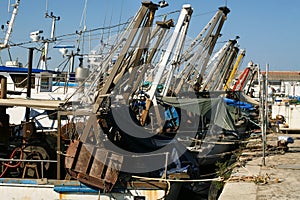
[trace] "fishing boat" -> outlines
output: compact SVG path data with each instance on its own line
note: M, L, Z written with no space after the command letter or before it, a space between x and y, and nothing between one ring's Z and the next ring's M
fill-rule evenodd
M0 181L0 190L5 197L18 199L32 197L33 193L45 199L80 199L84 198L125 199L177 199L182 186L194 192L202 193L203 189L207 190L207 185L202 183L222 180L218 177L200 178L210 171L208 166L212 166L223 159L238 147L240 136L235 126L232 116L229 112L223 97L201 96L195 86L203 84L217 85L204 80L206 68L224 22L229 11L228 7L221 7L205 28L197 36L186 51L182 53L186 35L193 10L190 4L183 5L177 22L165 52L159 51L168 30L174 26L173 20L166 20L156 23L156 27L152 30L156 10L166 6L166 1L158 3L144 2L115 45L108 54L102 57L98 69L89 74L81 75L80 83L72 82L75 86L74 93L66 93L62 99L53 94L53 100L44 102L40 97L38 103L28 99L27 107L37 108L43 104L43 111L51 110L58 130L53 132L43 128L39 131L34 123L27 119L21 131L15 129L11 132L6 108L10 106L3 95L1 112L6 118L1 120L4 125L1 149L4 157L0 159L4 163ZM47 90L46 97L52 90L56 92L64 87L54 82L61 74L51 71L38 71L32 70L38 87L34 89L38 95ZM234 53L229 53L225 60L219 59L223 63L232 64ZM229 41L224 52L234 48L235 42ZM180 74L175 74L180 65L185 65ZM159 61L154 61L154 55L161 52ZM7 94L6 87L2 85L1 95ZM24 102L18 102L18 106L26 106ZM7 77L13 76L13 71Z
M198 182L201 174L201 166L214 164L221 158L216 154L223 155L237 148L238 134L235 129L231 116L227 110L223 98L212 98L202 99L197 97L195 92L189 92L195 98L183 97L178 92L173 100L168 88L171 84L176 65L180 59L179 55L188 27L188 23L192 13L190 5L184 5L165 53L157 64L152 81L147 84L139 82L133 80L143 80L146 72L138 73L148 68L146 59L145 65L137 66L134 58L139 60L143 53L139 50L135 50L133 54L128 55L130 44L134 39L127 40L116 62L112 67L96 98L95 103L91 104L92 110L85 127L79 135L78 139L73 141L67 149L66 165L72 178L76 178L88 185L101 189L111 190L113 186L118 184L118 177L125 173L129 178L140 178L146 180L158 180L169 179L175 174L183 177L185 182ZM228 11L226 8L221 8L216 15L213 29L208 29L212 32L219 20L225 17ZM113 171L113 177L106 174L103 164L109 162L109 168L115 165L115 169L108 169ZM138 12L136 22L131 26L136 26L140 21L140 12ZM172 66L164 73L170 57ZM141 31L139 36L140 38L149 33ZM174 48L177 52L171 59L171 53ZM100 168L101 173L95 175L95 170ZM142 47L148 42L141 39ZM166 80L160 89L159 85L162 80ZM213 159L207 159L210 155L216 157ZM160 119L163 114L166 119ZM196 40L201 40L200 35ZM85 102L84 106L89 104ZM128 71L132 68L131 73Z

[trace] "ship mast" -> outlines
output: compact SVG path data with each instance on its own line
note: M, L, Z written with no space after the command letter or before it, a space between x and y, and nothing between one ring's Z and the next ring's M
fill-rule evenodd
M58 16L53 15L53 12L51 12L49 16L48 11L46 11L45 16L45 18L50 18L52 19L52 23L51 30L50 40L45 40L44 51L44 65L43 67L46 71L47 69L47 64L48 54L49 46L49 42L55 41L56 40L55 35L56 20L57 21L61 20L60 19L60 17Z
M12 30L15 19L18 12L20 1L21 0L16 0L16 2L17 3L13 4L14 8L12 14L11 19L8 23L8 27L5 38L3 43L0 43L0 50L1 50L8 47L8 43L11 35L12 34Z

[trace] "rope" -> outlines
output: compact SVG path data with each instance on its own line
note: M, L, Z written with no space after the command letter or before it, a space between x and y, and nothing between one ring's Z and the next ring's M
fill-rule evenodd
M216 178L206 179L183 179L185 180L181 179L172 179L158 178L154 178L138 176L132 176L132 178L134 178L144 180L162 181L169 182L203 182L218 181L222 181L225 179L221 177L220 176Z
M237 140L227 141L219 142L217 141L213 142L201 140L193 138L189 139L193 141L200 142L210 144L239 144L248 143L248 141L241 141Z
M1 179L6 172L8 168L17 168L21 163L21 161L18 161L15 165L12 165L8 163L4 163L4 162L1 164L5 166L5 168L2 172L0 176ZM21 152L20 156L20 160L23 158L23 153L22 148L18 147L16 148L15 148L10 157L10 159L14 159L12 158L14 157L16 152L19 150Z

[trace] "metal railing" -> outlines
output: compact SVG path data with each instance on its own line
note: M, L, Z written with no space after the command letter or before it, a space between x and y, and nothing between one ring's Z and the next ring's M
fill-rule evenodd
M3 162L26 162L41 163L41 177L43 180L44 176L44 167L43 169L44 163L57 163L57 160L36 160L20 159L8 159L0 158L0 161Z

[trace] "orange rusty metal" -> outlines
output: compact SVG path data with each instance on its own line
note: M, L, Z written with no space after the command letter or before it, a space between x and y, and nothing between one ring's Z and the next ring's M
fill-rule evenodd
M74 178L88 185L107 191L111 191L118 179L119 172L121 168L123 161L123 156L118 155L103 148L90 144L85 144L80 141L76 140L71 142L67 150L66 154L65 162L65 166L68 170L69 174Z
M101 174L98 173L101 172L104 170L105 165L106 164L101 161L107 160L108 152L100 149L97 149L94 160L94 164L90 171L90 176L92 176L92 177L101 179Z

